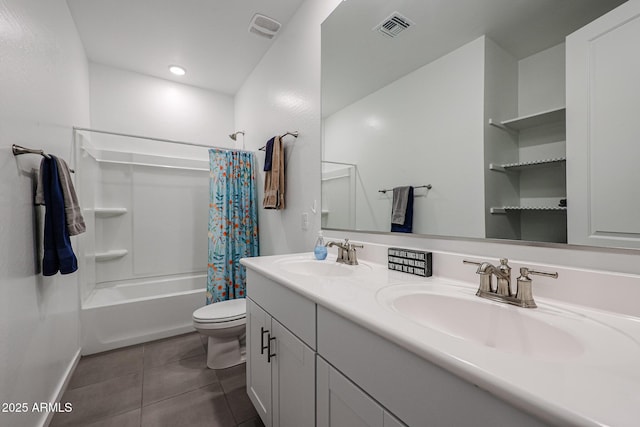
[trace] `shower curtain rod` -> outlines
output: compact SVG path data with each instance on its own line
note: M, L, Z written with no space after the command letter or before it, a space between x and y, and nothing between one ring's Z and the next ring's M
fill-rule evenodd
M131 134L94 129L88 128L77 127L73 127L74 132L79 131L83 131L106 134L109 135L120 136L156 141L177 144L208 148L215 148L225 150L234 150L244 152L254 153L253 151L234 148L232 147L223 147L201 144L189 142L166 139L160 138L143 136Z

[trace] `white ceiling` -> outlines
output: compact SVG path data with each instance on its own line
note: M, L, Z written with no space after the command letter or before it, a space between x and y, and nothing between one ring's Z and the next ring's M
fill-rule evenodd
M71 0L67 2L88 56L91 61L161 78L172 80L229 94L235 94L275 39L269 40L247 32L251 18L256 13L260 13L280 22L284 26L304 0ZM182 77L175 77L167 71L170 64L177 64L186 68L187 74Z
M348 0L341 3L322 25L322 110L325 117L418 68L485 34L519 59L563 42L565 36L625 1L620 0L362 0ZM400 12L416 24L392 39L371 30L394 11Z

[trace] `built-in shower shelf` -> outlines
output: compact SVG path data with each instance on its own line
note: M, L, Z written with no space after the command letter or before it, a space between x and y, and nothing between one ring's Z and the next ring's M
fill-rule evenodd
M120 249L118 250L112 250L95 254L95 260L98 261L107 261L121 258L127 255L128 254L128 250L124 249Z
M504 214L509 212L526 211L566 211L568 207L564 206L505 206L501 207L494 207L490 208L490 214Z
M520 117L498 122L491 119L489 120L489 124L503 130L517 133L521 130L565 120L566 116L566 108L562 107L557 109L549 110L538 113Z
M529 167L536 166L555 164L566 162L566 157L560 157L558 158L554 158L523 162L503 164L497 164L491 163L489 167L490 170L506 172L504 171L518 171Z
M118 216L123 215L127 212L127 208L96 208L94 209L95 215L96 217L100 218L104 218Z

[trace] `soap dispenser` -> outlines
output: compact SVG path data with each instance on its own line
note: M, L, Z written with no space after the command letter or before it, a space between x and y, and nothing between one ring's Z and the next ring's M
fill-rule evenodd
M314 251L315 258L318 260L322 260L326 259L327 255L327 249L325 245L322 233L322 231L318 231L318 237L315 244Z

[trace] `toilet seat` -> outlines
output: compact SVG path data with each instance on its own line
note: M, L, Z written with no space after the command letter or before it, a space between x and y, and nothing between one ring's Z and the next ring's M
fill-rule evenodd
M193 322L202 325L223 323L219 327L232 327L235 323L240 324L245 323L246 313L246 301L244 298L238 299L223 301L208 305L195 310L193 314Z

